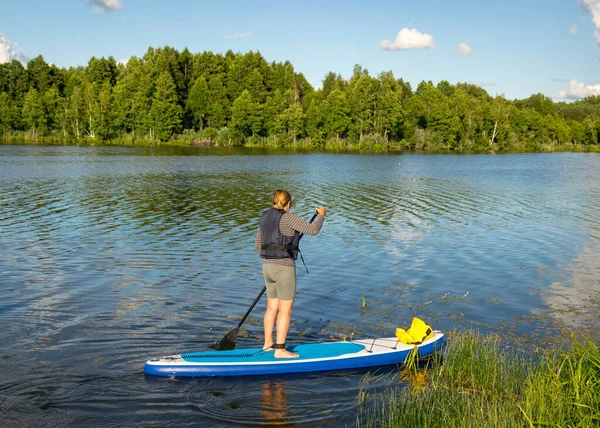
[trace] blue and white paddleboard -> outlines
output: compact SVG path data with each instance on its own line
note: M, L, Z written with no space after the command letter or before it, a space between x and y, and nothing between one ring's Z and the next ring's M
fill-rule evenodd
M260 348L252 348L236 350L189 353L158 358L147 361L144 367L144 372L149 375L190 377L213 376L235 376L284 374L354 369L390 365L404 362L414 346L404 344L394 338L384 338L297 345L286 348L301 356L295 359L274 359L274 351L264 351ZM418 345L420 358L426 358L443 347L445 340L444 335L439 331L434 331L434 337Z

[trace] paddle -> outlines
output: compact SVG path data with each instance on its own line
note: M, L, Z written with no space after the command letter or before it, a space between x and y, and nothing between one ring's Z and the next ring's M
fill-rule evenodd
M236 341L239 330L242 325L251 312L266 290L266 286L264 286L252 304L239 323L236 328L232 330L219 342L212 345L211 348L219 351L224 350L231 350L235 349ZM310 224L314 221L318 214L319 213L315 213L309 222ZM303 237L303 233L299 235L299 240Z

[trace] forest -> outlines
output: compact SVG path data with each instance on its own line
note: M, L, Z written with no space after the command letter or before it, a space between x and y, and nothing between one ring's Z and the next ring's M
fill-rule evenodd
M0 64L0 141L7 143L112 144L199 144L224 146L285 147L337 150L532 151L600 151L600 95L572 102L556 102L540 93L521 100L509 100L501 95L493 96L474 84L423 81L415 88L389 71L374 76L357 64L348 80L331 71L316 90L290 62L269 62L258 52L220 54L209 52L192 54L187 48L182 51L167 47L150 49L141 57L132 57L124 64L112 58L91 58L86 66L63 68L47 63L41 55L24 64L16 60Z

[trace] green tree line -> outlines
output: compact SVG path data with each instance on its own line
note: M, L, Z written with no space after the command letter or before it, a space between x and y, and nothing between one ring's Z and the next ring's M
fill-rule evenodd
M473 84L423 81L414 90L410 84L389 71L373 76L359 65L355 66L351 77L347 80L332 71L325 76L317 90L288 62L269 62L258 52L217 54L210 52L192 54L187 48L180 52L168 46L160 49L150 48L141 58L133 57L125 64L117 63L114 58L91 58L85 67L62 68L46 63L42 56L31 59L25 66L17 60L0 65L0 131L5 141L20 139L36 141L141 143L146 142L188 142L198 139L209 140L218 145L231 145L383 150L597 150L600 136L600 97L591 97L571 103L558 102L540 94L521 100L508 100L502 96L491 97L484 89Z

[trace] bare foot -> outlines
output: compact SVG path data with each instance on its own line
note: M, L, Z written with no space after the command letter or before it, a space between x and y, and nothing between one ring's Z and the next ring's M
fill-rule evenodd
M263 346L262 350L265 351L273 351L273 342L272 342L269 344L265 343Z
M274 357L277 358L290 358L288 359L294 358L298 358L299 356L299 354L297 354L290 352L285 349L276 349L275 352Z

